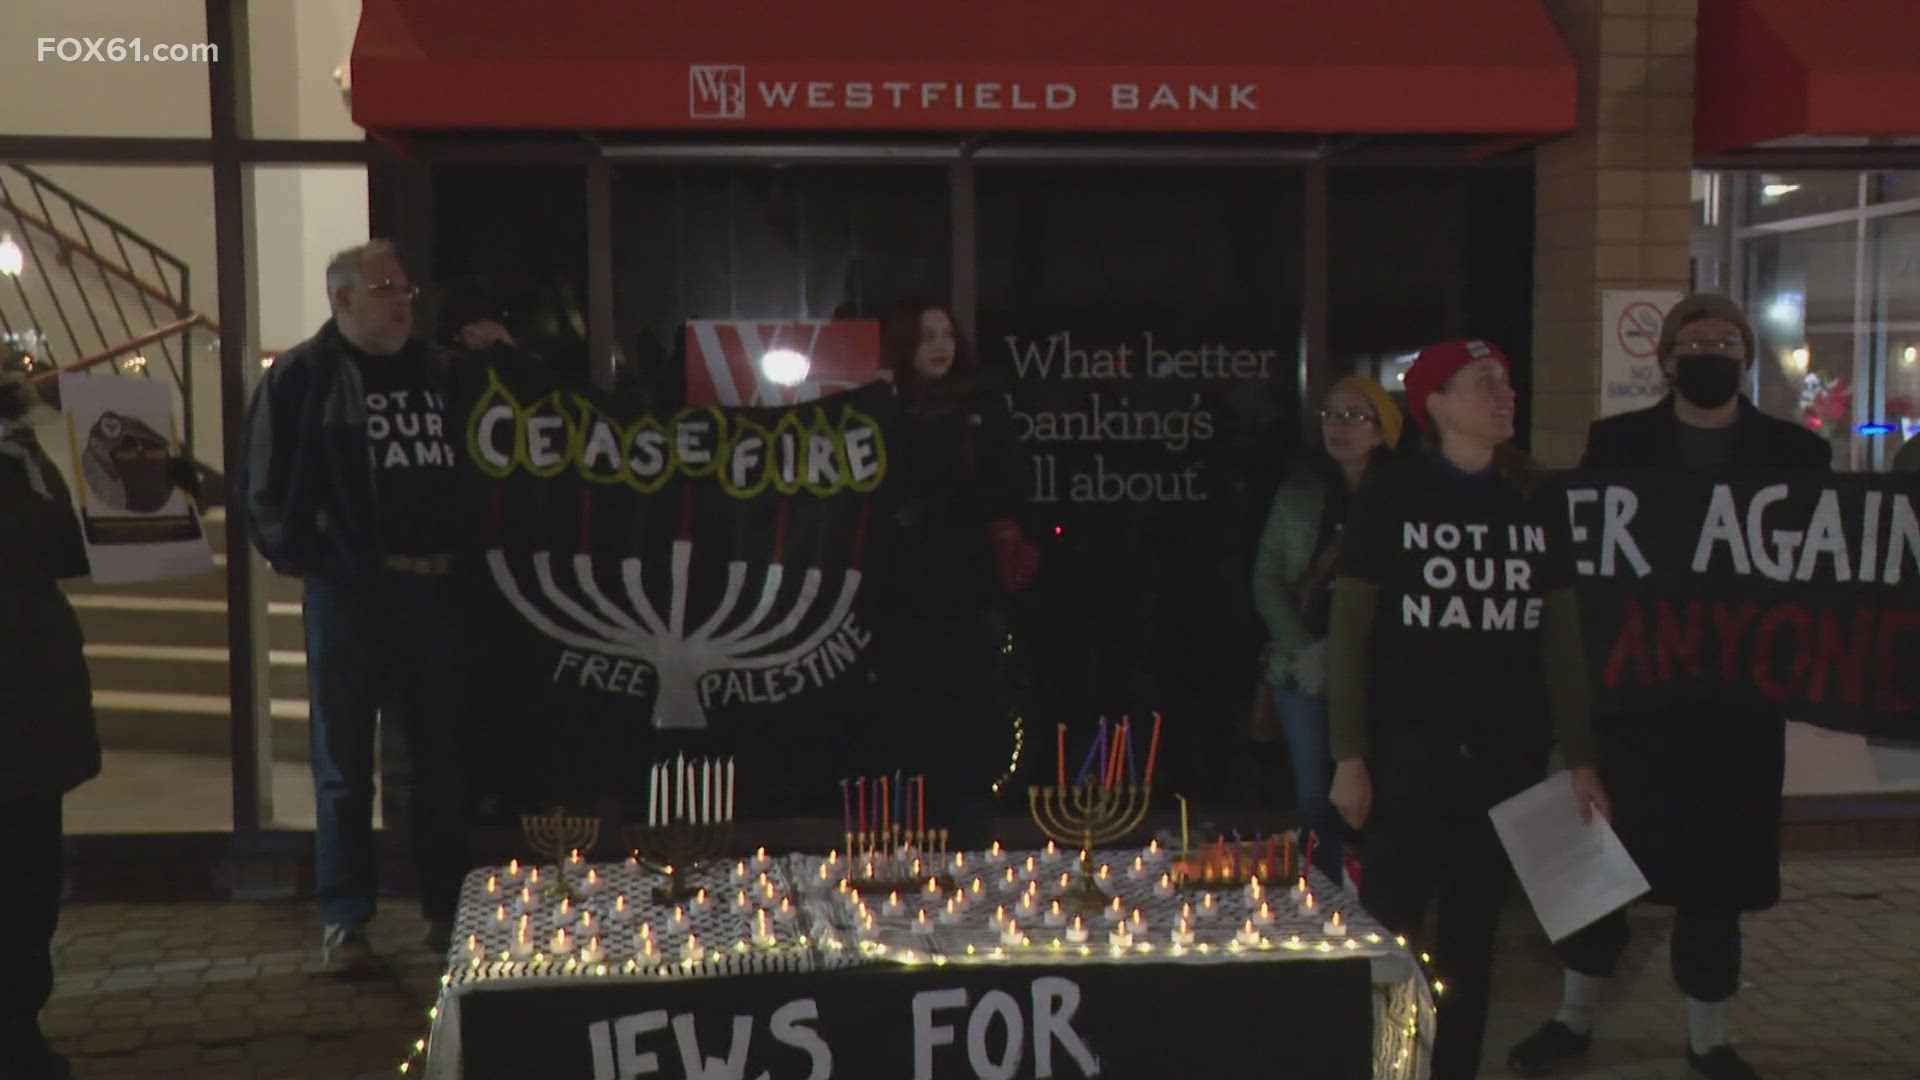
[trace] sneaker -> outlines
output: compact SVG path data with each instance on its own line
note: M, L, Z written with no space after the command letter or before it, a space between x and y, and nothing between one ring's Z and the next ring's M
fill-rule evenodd
M430 952L443 955L450 951L452 943L453 925L450 920L429 920L425 942L425 948Z
M1713 1048L1704 1055L1694 1053L1689 1045L1687 1056L1688 1063L1694 1072L1711 1080L1759 1080L1759 1074L1739 1056L1731 1045L1722 1045Z
M356 925L328 926L323 933L322 964L324 972L330 976L342 979L363 979L377 973L377 962L364 927Z
M1548 1021L1511 1048L1508 1057L1508 1068L1518 1076L1532 1078L1547 1076L1557 1067L1577 1060L1591 1047L1591 1034L1578 1034L1557 1019Z

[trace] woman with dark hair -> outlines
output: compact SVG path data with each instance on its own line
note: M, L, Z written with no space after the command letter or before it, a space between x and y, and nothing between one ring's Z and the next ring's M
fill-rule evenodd
M1004 697L1005 602L1030 584L1037 570L1038 550L1023 537L1015 518L1023 500L1025 473L1005 405L980 387L973 360L949 308L929 300L903 306L882 323L883 364L893 379L901 410L891 444L869 585L878 622L874 639L887 709L880 730L897 768L927 775L930 810L959 846L987 841L993 785L1011 750Z
M1595 770L1588 677L1581 639L1566 513L1532 497L1523 456L1510 448L1516 399L1504 355L1485 341L1446 342L1423 350L1405 378L1408 411L1430 439L1431 452L1374 471L1359 489L1344 534L1331 614L1328 692L1332 754L1337 763L1330 800L1350 825L1366 832L1361 904L1389 928L1421 943L1444 978L1432 1075L1437 1080L1477 1076L1491 983L1492 951L1509 866L1487 811L1540 779L1556 738L1571 769L1573 794L1583 814L1609 809ZM1422 933L1429 904L1438 901L1431 935Z
M1329 390L1319 411L1321 444L1290 468L1274 497L1260 540L1253 573L1255 604L1268 629L1267 682L1292 769L1296 803L1315 839L1314 864L1335 884L1341 883L1344 827L1328 799L1331 771L1325 692L1326 650L1333 572L1350 499L1366 474L1398 445L1402 416L1385 389L1374 379L1356 376L1341 380Z

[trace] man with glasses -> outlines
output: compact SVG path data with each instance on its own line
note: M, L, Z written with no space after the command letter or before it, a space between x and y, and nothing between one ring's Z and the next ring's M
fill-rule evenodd
M278 572L302 577L316 817L316 886L324 929L323 958L327 972L347 979L372 974L376 963L365 929L374 915L376 884L372 820L376 718L404 723L415 777L410 814L430 950L446 952L466 860L468 824L458 605L451 573L458 441L450 412L450 361L413 337L414 287L390 243L377 240L334 255L325 272L333 316L314 337L280 355L266 373L249 406L235 502L255 543Z
M1758 1075L1729 1045L1724 1008L1740 986L1742 912L1771 908L1780 896L1779 846L1786 724L1777 706L1723 688L1648 709L1595 716L1594 727L1602 780L1611 797L1614 827L1651 884L1650 900L1675 908L1670 958L1676 982L1687 998L1688 1061L1693 1072L1712 1080L1747 1080ZM1729 477L1831 470L1831 447L1824 439L1796 425L1764 415L1740 393L1757 354L1754 331L1742 311L1728 297L1699 293L1682 300L1666 316L1656 352L1673 393L1652 407L1599 421L1591 427L1582 467L1600 470L1702 470ZM1626 912L1620 910L1562 940L1556 948L1566 966L1562 1006L1557 1015L1513 1048L1508 1063L1519 1076L1542 1076L1584 1054L1590 1044L1595 1000L1629 942Z

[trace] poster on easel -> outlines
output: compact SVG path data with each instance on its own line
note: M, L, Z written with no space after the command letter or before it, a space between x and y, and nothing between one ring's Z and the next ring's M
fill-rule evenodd
M198 509L172 478L169 464L175 442L172 396L166 383L138 377L62 375L60 390L71 456L74 492L94 581L105 585L165 580L210 571L214 563Z

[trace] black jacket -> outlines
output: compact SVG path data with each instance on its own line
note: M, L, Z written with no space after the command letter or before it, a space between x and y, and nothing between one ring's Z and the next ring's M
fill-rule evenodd
M79 526L64 479L40 447L30 428L18 422L0 422L0 598L0 702L0 799L62 795L100 773L101 762L81 627L57 580L87 575L89 568Z
M983 388L963 407L940 410L901 409L888 448L887 476L878 501L873 573L887 605L912 610L967 610L997 607L1006 598L995 572L988 522L1016 518L1024 503L1027 469L1004 401Z
M1591 424L1581 467L1593 469L1684 468L1672 396L1650 407L1604 419ZM1736 470L1831 469L1832 447L1825 439L1798 425L1770 417L1742 397L1736 429L1734 452L1729 467Z
M1760 910L1779 900L1779 841L1784 763L1785 716L1733 698L1703 694L1634 713L1597 715L1594 722L1600 769L1614 808L1614 827L1648 878L1654 901L1691 907ZM1601 420L1590 427L1583 469L1685 469L1671 396L1649 408ZM1769 417L1742 398L1728 473L1760 474L1831 470L1831 446L1821 437L1792 423Z

